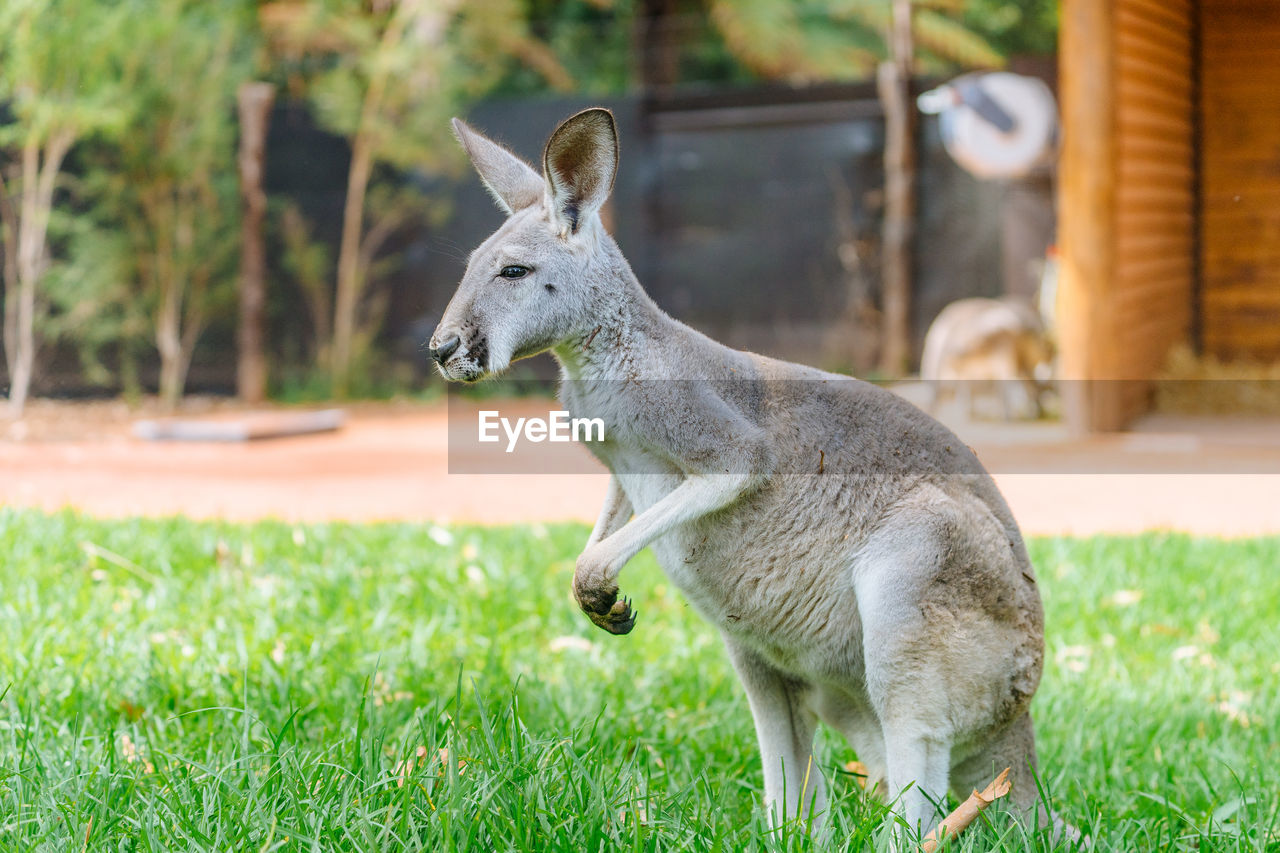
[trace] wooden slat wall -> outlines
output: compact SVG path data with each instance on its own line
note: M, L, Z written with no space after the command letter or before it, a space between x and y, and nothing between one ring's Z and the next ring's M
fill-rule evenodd
M1151 379L1162 369L1170 347L1189 338L1193 301L1195 176L1194 172L1192 0L1117 0L1114 6L1116 93L1115 97L1116 173L1112 307L1114 332L1105 356L1105 375L1123 379ZM1114 388L1116 427L1147 409L1149 388L1142 382L1122 382Z
M1275 0L1201 0L1202 226L1202 340L1206 352L1224 359L1280 360L1280 3Z
M1062 7L1061 67L1064 131L1060 201L1060 240L1063 254L1061 332L1063 378L1117 381L1080 385L1073 396L1068 382L1068 416L1079 430L1120 429L1148 407L1151 380L1158 373L1172 344L1186 340L1190 329L1194 271L1194 204L1192 0L1065 0Z

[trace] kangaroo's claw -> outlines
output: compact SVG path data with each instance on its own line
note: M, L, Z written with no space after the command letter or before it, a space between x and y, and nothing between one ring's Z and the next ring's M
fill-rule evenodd
M583 608L593 623L607 632L617 635L623 635L629 633L634 627L638 613L633 612L629 598L617 599L616 592L609 596L607 608L601 612L594 609Z

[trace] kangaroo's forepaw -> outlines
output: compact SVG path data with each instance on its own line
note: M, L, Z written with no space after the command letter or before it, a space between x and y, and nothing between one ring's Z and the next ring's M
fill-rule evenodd
M607 590L591 589L579 589L575 584L575 596L581 608L595 625L615 635L627 634L633 629L637 615L632 609L628 598L619 599L617 586Z
M588 615L596 625L609 632L616 635L623 635L629 633L634 627L638 613L632 610L631 603L627 597L614 602L606 613L602 614L589 613Z

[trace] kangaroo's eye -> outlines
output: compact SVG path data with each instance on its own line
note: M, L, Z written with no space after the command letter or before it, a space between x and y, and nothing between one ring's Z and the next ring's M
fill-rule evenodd
M510 265L505 267L500 271L499 275L504 278L509 279L520 279L527 275L531 270L527 267L516 265Z

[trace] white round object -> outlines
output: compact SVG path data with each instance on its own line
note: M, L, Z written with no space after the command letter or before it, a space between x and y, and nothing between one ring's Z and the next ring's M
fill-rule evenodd
M964 76L934 92L951 89L951 103L939 112L940 130L945 147L953 158L969 172L981 178L1005 178L1021 176L1052 160L1057 141L1057 114L1055 101L1048 87L1039 79L1006 72L991 72ZM1014 123L1011 129L1002 130L971 103L974 85ZM931 96L928 106L941 105L943 98L933 93L925 93Z

